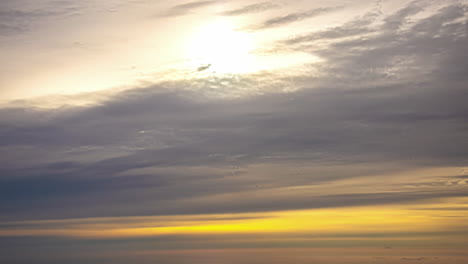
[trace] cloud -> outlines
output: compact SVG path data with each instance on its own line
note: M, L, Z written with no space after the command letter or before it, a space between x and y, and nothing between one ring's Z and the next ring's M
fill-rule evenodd
M247 14L256 13L268 10L273 8L277 6L270 2L260 2L262 3L257 3L241 7L241 8L236 9L223 12L222 15L231 16L235 16Z
M466 184L429 184L438 180L431 176L412 179L402 176L397 185L389 181L404 171L432 167L461 167L467 156L468 118L465 59L467 41L463 19L466 15L466 6L455 4L447 6L428 16L399 26L389 26L390 20L376 12L359 17L339 27L306 35L282 45L316 54L326 62L317 66L317 76L303 75L290 80L302 88L292 92L265 92L261 94L233 98L204 96L199 92L209 80L188 80L156 85L115 93L94 105L48 109L15 106L0 109L0 151L9 154L0 156L1 219L34 219L79 217L246 212L418 202L433 198L466 196ZM230 91L243 90L255 81L246 75L233 81L223 79ZM275 75L263 74L263 85L269 87L279 80ZM350 181L360 188L358 192L346 185ZM324 39L328 41L324 46L316 42ZM459 172L445 176L460 177Z
M284 16L281 16L269 19L263 22L262 24L251 27L254 29L264 29L276 27L284 25L303 20L321 15L341 9L343 7L326 7L322 8L318 8L303 12L292 13Z
M402 25L406 24L410 21L408 19L412 16L417 14L421 12L434 1L418 0L414 0L408 4L403 8L391 15L386 17L384 20L384 28L387 30L396 30L400 29Z
M217 3L217 1L198 1L196 2L191 2L174 6L165 13L165 16L181 16L187 14L196 9L202 8L207 6L212 5Z
M0 35L7 35L16 34L28 30L33 22L39 18L43 17L47 17L51 15L55 15L55 13L53 12L36 10L34 11L10 10L0 10Z
M411 258L407 257L403 257L402 259L401 257L401 260L408 261L422 261L427 259L424 257Z
M340 26L320 31L293 37L284 41L285 44L291 44L304 43L321 40L320 41L337 39L365 35L374 31L369 27L376 21L380 14L378 11L372 11Z
M289 49L307 51L327 60L327 64L323 64L321 71L330 76L330 81L336 83L342 79L345 83L366 82L377 82L388 81L401 82L403 78L408 81L413 80L420 80L432 74L438 74L437 81L460 81L466 77L461 71L467 67L462 62L454 63L455 58L465 57L461 51L466 44L466 25L462 21L466 17L467 9L466 5L454 4L442 8L428 17L421 19L414 19L406 21L403 17L404 12L398 11L394 14L378 19L379 13L371 13L367 16L357 18L340 27L331 28L323 31L314 32L285 40L278 45L278 49ZM402 24L395 28L393 20L388 18L398 16ZM441 54L449 49L454 57ZM338 74L327 74L334 71Z
M21 124L3 123L2 143L5 147L27 145L50 150L49 156L58 150L62 161L77 159L67 150L84 144L103 148L128 147L132 144L139 144L140 137L149 137L150 141L143 141L140 146L117 157L85 162L48 162L41 166L30 164L30 160L18 159L3 168L2 201L8 201L2 208L3 216L25 218L32 217L71 217L230 212L294 209L393 203L431 198L461 195L458 189L435 188L430 193L408 192L388 194L382 193L329 195L325 192L314 196L291 189L291 197L274 195L283 188L298 185L334 186L327 182L364 175L362 168L352 169L351 165L366 162L384 162L393 161L401 164L409 160L456 167L466 155L466 129L459 125L465 123L468 113L457 111L463 101L452 100L451 108L434 107L434 102L447 95L436 87L385 87L372 91L352 91L334 90L329 87L323 89L234 100L212 100L197 102L190 98L194 94L150 92L154 89L126 92L100 106L66 111L40 121L31 117L17 118L32 121ZM255 164L282 164L285 169L302 162L307 162L314 166L323 165L319 171L310 171L306 166L297 173L278 168L254 170ZM170 171L151 170L146 172L134 171L150 167L174 169ZM210 170L194 172L197 167L222 168L218 171ZM246 171L241 174L231 172L230 166L236 166ZM112 197L119 207L109 207L106 197ZM327 173L323 166L330 162L334 169ZM379 164L372 173L378 175L383 168ZM342 171L336 168L337 163L347 165ZM138 206L131 205L138 200L148 201ZM452 98L464 98L465 94L455 93ZM91 148L84 154L92 156L96 149ZM255 200L250 199L249 191L255 191ZM152 201L158 201L158 207L151 206ZM225 199L215 197L226 194ZM30 207L42 208L41 212ZM29 115L27 111L20 115Z
M253 263L287 263L292 256L302 263L382 263L467 262L466 250L457 247L466 241L468 177L464 170L468 154L467 57L468 35L466 31L467 5L435 1L414 1L389 15L376 8L332 27L287 37L277 43L278 51L310 53L321 60L288 71L216 76L206 72L207 64L193 70L199 78L176 80L115 91L47 98L61 107L42 108L33 101L12 102L0 108L0 192L0 262L9 263ZM27 14L17 14L25 20L11 20L16 27L9 34L16 34L34 29L39 21L52 14L28 20ZM268 3L259 3L229 11L223 15L241 15L266 10ZM180 5L173 15L182 15L209 5L211 0ZM89 99L95 103L80 106L66 105L68 98L81 102ZM289 24L295 19L280 20L271 27ZM12 6L9 10L32 11L15 7L15 1L8 0ZM177 231L163 234L166 226Z
M75 3L69 2L52 2L39 4L35 3L27 5L27 2L17 1L2 1L0 4L0 36L9 36L24 33L35 29L52 18L60 18L72 16L78 14L82 7Z

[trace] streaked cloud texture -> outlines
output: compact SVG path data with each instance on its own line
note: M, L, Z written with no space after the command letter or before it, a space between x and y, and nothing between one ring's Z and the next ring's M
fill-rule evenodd
M0 2L0 45L3 64L0 68L0 152L0 263L322 263L432 263L459 264L467 262L468 224L468 38L467 25L468 3L464 1L328 1L285 1L263 2L235 1L141 1L34 1L25 0ZM197 43L202 51L186 52Z

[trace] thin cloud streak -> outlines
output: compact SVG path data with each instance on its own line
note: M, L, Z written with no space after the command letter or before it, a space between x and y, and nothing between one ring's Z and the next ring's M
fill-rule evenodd
M344 7L327 7L323 8L318 8L303 12L292 13L284 16L281 16L269 19L265 21L261 24L252 26L251 29L258 29L256 30L267 29L282 26L292 23L315 17L321 15L342 9Z
M218 3L218 1L198 1L196 2L191 2L174 6L165 13L164 12L164 16L180 16L188 14L192 11L201 8L212 5Z
M270 2L260 2L262 3L257 3L241 7L237 9L226 11L220 14L227 16L236 16L248 14L257 13L272 9L278 6Z

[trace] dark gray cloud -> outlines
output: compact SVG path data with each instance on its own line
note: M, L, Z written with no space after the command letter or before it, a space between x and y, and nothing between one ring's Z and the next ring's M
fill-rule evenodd
M229 202L204 200L194 204L185 199L222 194L242 192L257 188L272 189L293 185L323 184L326 175L305 173L288 176L284 171L275 177L246 178L234 175L227 169L234 164L249 172L249 166L258 163L283 163L286 168L295 162L352 164L375 161L379 162L411 160L449 166L460 166L466 156L467 112L462 99L466 97L466 91L444 91L428 86L420 88L404 86L400 87L384 87L371 91L316 90L299 92L288 95L272 95L238 100L194 102L185 94L153 94L148 90L133 91L101 106L63 113L42 124L19 125L13 133L2 133L2 144L31 145L44 149L52 144L62 150L79 146L81 141L94 146L128 145L140 134L162 142L162 148L147 142L132 153L120 157L85 163L69 162L53 163L28 168L29 161L16 160L12 168L4 167L2 185L3 217L70 217L229 212L275 210L388 203L440 197L461 195L456 188L448 192L444 188L430 193L371 194L365 195L344 194L339 196L322 195L313 197L297 193L289 199L272 195L256 200L233 199ZM176 168L172 173L137 173L130 171L147 167ZM222 172L186 173L196 166L225 168ZM348 169L348 172L334 170L340 177L363 176ZM113 208L106 197L110 197L118 207ZM131 205L140 200L149 201L138 206ZM452 105L438 104L440 100L448 100ZM331 173L325 179L332 180L337 178ZM158 208L152 206L150 201L158 201ZM56 127L69 127L58 131ZM13 126L4 123L3 128ZM114 135L107 131L119 131ZM130 173L123 178L121 173ZM42 209L35 211L31 206Z
M215 4L218 2L216 1L199 1L195 2L191 2L174 6L165 13L164 16L179 16L187 14L196 9L204 7Z
M247 14L256 13L268 10L273 8L277 6L276 5L270 2L260 2L262 3L257 3L241 7L237 9L227 11L222 13L222 15L230 16L234 16Z

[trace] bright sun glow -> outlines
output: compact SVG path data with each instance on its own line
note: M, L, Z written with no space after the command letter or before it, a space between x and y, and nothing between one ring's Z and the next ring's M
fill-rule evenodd
M197 66L201 69L205 69L219 73L242 73L252 71L254 56L250 53L255 47L252 38L246 33L236 31L230 23L223 21L217 21L208 25L201 27L199 31L195 33L193 39L187 43L189 44L187 58L191 61L192 65Z
M307 53L294 52L282 53L275 53L259 54L254 51L261 50L265 43L272 40L262 39L254 33L250 33L237 30L240 26L226 20L218 20L200 27L192 35L187 42L186 54L184 58L188 63L188 68L198 70L196 71L212 74L237 74L252 73L265 70L275 70L287 68L300 64L321 62L320 58Z

